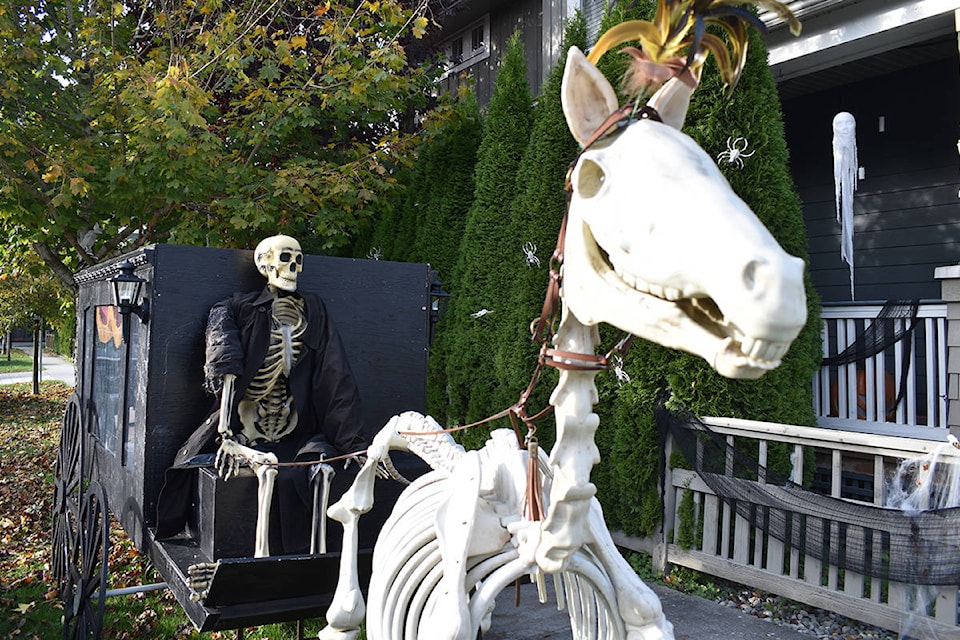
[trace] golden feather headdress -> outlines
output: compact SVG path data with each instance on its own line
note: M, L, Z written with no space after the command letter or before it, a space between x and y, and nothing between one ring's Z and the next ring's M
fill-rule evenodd
M629 20L614 26L602 35L587 57L594 64L608 51L624 43L638 41L641 48L626 47L622 50L633 58L624 80L624 89L632 97L638 99L651 92L670 78L676 76L691 86L696 85L700 69L708 54L714 54L724 82L730 91L735 87L745 64L748 44L748 26L765 31L764 25L750 8L743 5L752 4L774 12L789 25L791 32L797 36L800 32L800 23L785 4L775 0L659 0L653 22L642 20ZM717 26L727 35L727 43L720 35L706 31L709 26Z

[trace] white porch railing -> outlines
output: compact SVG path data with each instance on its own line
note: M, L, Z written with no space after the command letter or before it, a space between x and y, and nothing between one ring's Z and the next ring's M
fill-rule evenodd
M866 360L865 366L854 364L822 367L813 380L814 406L820 427L894 435L926 437L918 427L943 430L947 425L947 305L942 302L925 302L920 305L917 324L913 332L904 340ZM824 357L834 355L851 345L877 317L883 305L874 303L837 306L828 304L822 309L823 327L822 332ZM901 330L907 320L886 320ZM904 375L904 393L899 405L896 400Z
M831 565L828 558L814 557L762 530L715 494L694 470L666 468L663 537L640 539L615 534L616 542L623 547L653 552L655 565L676 564L766 591L924 640L960 640L958 586L916 586L863 575ZM793 481L801 480L806 451L812 448L818 461L829 466L828 486L823 489L836 499L844 496L846 470L854 466L870 479L874 505L883 505L886 480L901 460L921 457L939 449L945 458L960 464L960 454L944 445L945 433L940 430L940 441L869 434L723 418L703 418L703 423L737 449L757 452L759 464L766 465L770 443L784 443L793 448ZM848 527L836 527L846 516L798 504L792 512L802 517L809 535L828 530L831 523L845 535L866 535L863 522L850 522ZM683 523L679 508L687 493L692 493L694 522ZM892 548L902 548L904 532L900 530L875 530L871 535L890 535ZM700 532L685 549L676 542L682 527ZM674 444L671 437L666 444L666 458L669 462ZM847 546L847 541L831 539L831 544ZM957 554L957 549L943 549L946 554ZM765 483L763 473L755 483Z

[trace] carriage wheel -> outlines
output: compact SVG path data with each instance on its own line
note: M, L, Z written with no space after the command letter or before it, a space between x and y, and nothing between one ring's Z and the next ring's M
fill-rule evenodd
M80 503L83 491L83 434L78 397L74 393L67 404L62 424L55 470L52 532L51 569L54 580L59 590L63 593L79 540L78 522L80 511Z
M96 640L100 638L103 624L107 585L107 573L110 549L109 532L109 515L106 495L102 486L97 482L92 482L81 501L78 523L79 539L69 569L65 589L62 593L64 600L63 640Z

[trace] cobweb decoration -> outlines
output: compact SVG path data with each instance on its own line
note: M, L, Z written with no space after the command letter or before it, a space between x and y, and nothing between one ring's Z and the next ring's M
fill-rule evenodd
M857 178L858 164L856 140L856 123L853 115L847 112L840 112L833 118L833 144L835 195L837 220L841 225L841 257L849 266L851 300L855 299L854 291L853 220L853 195L857 188Z

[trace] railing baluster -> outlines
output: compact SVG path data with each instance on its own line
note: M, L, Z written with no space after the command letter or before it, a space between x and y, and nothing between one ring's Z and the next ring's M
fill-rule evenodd
M909 359L903 341L874 356L862 365L854 364L820 368L814 379L814 406L821 426L854 430L883 429L883 424L945 428L947 401L946 334L948 326L945 303L929 302L920 305L918 317L921 321L910 337ZM821 330L824 357L835 354L856 341L858 335L872 325L882 308L878 304L866 305L853 304L845 307L829 306L823 309ZM899 393L901 377L905 377L903 398L894 411L891 399ZM903 319L885 320L893 330L904 330L907 321ZM850 419L864 422L863 428L851 426ZM925 388L918 388L918 381L922 381ZM893 429L890 433L907 433Z
M925 370L925 377L927 381L925 398L926 414L925 424L931 426L935 425L936 417L937 400L933 391L938 388L931 383L937 379L936 342L934 338L936 319L927 317L924 321Z
M937 391L939 411L937 413L937 421L931 425L945 429L948 425L947 420L947 408L948 404L947 385L947 348L946 344L947 332L947 323L946 318L938 318L936 338L938 359L938 378Z

